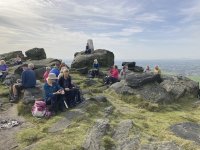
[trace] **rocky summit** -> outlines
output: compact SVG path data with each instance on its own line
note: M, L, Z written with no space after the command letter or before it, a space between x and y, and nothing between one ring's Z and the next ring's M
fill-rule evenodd
M128 66L128 70L126 73L126 78L121 80L113 84L104 85L104 78L107 74L108 68L114 64L114 55L111 51L100 49L95 50L88 54L81 52L75 53L70 72L73 84L80 89L80 97L84 100L74 107L65 109L64 111L50 117L42 118L33 117L31 110L36 99L41 99L44 95L44 87L43 75L47 66L52 67L61 62L59 59L50 58L46 58L46 51L42 48L34 48L25 52L25 55L20 51L11 52L0 55L0 58L5 60L9 67L9 73L1 83L0 88L0 124L7 126L0 129L0 150L8 150L6 149L21 150L92 150L196 150L200 149L200 116L200 102L198 98L199 84L187 77L176 75L172 75L148 73L143 72L143 68L136 65L136 62L123 62L123 66ZM36 86L22 91L21 96L18 103L10 103L8 99L9 95L9 86L16 82L20 78L22 71L22 64L16 65L13 62L17 54L22 58L22 63L33 63L35 66L34 71L37 78L37 82ZM91 69L94 59L98 59L100 66L100 71L99 76L95 76L94 78L88 77L88 70Z

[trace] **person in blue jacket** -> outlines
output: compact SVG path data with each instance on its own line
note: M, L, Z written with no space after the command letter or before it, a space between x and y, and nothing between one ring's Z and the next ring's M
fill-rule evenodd
M45 96L45 100L46 104L51 106L50 111L57 113L57 111L64 111L64 103L63 96L65 93L63 88L57 83L57 79L58 79L54 73L49 73L47 80L47 81L44 86Z
M35 87L36 83L36 77L35 73L32 69L34 68L34 66L31 62L30 64L24 64L22 65L23 71L21 75L21 80L18 80L18 83L16 83L13 85L11 85L10 90L12 92L9 94L13 96L10 96L10 102L14 102L18 100L20 91L24 89L31 88Z
M59 66L60 68L60 63L57 62L54 67L50 70L50 73L54 73L56 76L57 78L60 73Z

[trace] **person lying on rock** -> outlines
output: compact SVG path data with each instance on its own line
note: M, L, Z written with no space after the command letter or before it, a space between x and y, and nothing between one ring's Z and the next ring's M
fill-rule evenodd
M57 83L57 79L58 79L54 73L49 73L47 80L47 81L44 86L45 95L45 99L46 105L50 105L50 111L54 112L52 113L57 113L59 111L64 111L64 105L63 96L65 93L62 87Z
M110 69L109 73L110 74L106 77L105 82L104 84L109 85L107 84L112 84L119 81L119 74L118 67L116 65L112 65L114 66Z
M64 69L63 71L63 75L58 81L59 85L64 89L65 93L65 100L67 104L69 107L73 107L77 105L76 104L81 102L80 93L79 89L74 87L71 81L71 76L69 75L69 71L68 69Z
M0 78L1 80L5 79L8 74L8 66L7 66L5 61L3 60L1 60L0 63Z
M10 87L11 94L9 95L11 95L10 100L10 102L16 102L18 100L20 92L24 89L30 88L34 88L36 84L36 77L35 72L31 69L35 67L34 66L31 62L30 64L24 64L22 65L23 71L21 77L21 82L17 83L16 83ZM12 94L13 92L13 96Z

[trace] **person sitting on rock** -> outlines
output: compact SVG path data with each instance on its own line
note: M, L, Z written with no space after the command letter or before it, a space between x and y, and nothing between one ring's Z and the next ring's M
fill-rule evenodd
M154 74L158 74L161 75L161 71L159 67L157 66L155 66L154 70Z
M126 79L126 75L128 70L128 65L126 63L126 66L125 64L120 72L120 78L121 80L125 80Z
M15 65L19 65L23 63L22 62L21 56L20 58L18 54L16 58L15 59L14 65L15 63Z
M5 79L5 78L8 74L8 66L7 66L5 61L3 60L1 60L0 63L0 78L1 80Z
M68 69L64 69L63 71L63 75L58 81L59 85L64 89L65 93L65 99L67 103L67 104L69 107L73 107L77 105L76 104L81 102L80 93L79 89L74 87L74 86L71 81L71 76L69 75L69 71Z
M92 78L94 78L94 77L99 75L99 64L97 59L94 59L93 66L93 68L90 73Z
M47 82L47 79L51 69L51 67L46 67L46 70L43 76L44 81Z
M57 78L55 74L53 73L49 73L47 80L47 81L44 86L45 95L45 99L46 105L50 105L50 111L54 112L52 113L57 113L57 111L64 111L64 105L63 96L65 93L62 87L58 84L56 80L57 80Z
M112 65L114 66L110 69L109 74L106 78L106 80L104 84L112 84L119 81L119 74L118 67L116 65Z
M21 82L19 82L11 86L10 89L11 93L10 102L14 102L18 100L20 91L22 91L24 89L30 88L34 88L36 84L36 77L35 72L31 69L35 67L34 66L31 62L30 64L24 64L22 65L23 71L21 77Z
M151 71L149 66L147 64L145 71L143 72L147 73L150 73Z
M59 66L60 68L60 63L58 61L52 69L51 69L50 73L52 73L56 74L56 76L57 78L60 73Z
M63 70L68 69L66 66L63 66L60 70L60 74L58 75L58 79L60 79L63 75Z
M89 48L89 44L87 42L86 47L85 54L91 54L91 49Z

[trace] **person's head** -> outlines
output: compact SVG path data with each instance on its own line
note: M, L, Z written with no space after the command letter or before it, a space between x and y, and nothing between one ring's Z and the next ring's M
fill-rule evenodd
M66 77L70 76L69 75L69 71L66 67L64 70L63 68L63 75Z
M28 66L29 69L34 69L34 64L33 63L29 63Z
M151 68L147 65L146 68L148 70Z
M159 69L158 64L156 67L155 65L155 69L158 70Z
M23 64L22 67L23 71L27 70L28 66L28 64Z
M5 65L6 64L5 60L1 60L0 63L0 65Z
M51 68L52 67L47 66L49 67L46 67L46 71L49 72L50 72Z
M56 68L59 68L60 67L60 63L58 62L56 62L55 65Z
M47 78L47 82L50 83L56 82L56 81L58 78L57 79L56 74L52 73L49 73Z
M117 65L113 65L113 69L118 69Z
M98 60L96 59L95 58L93 63L95 64L98 64Z

